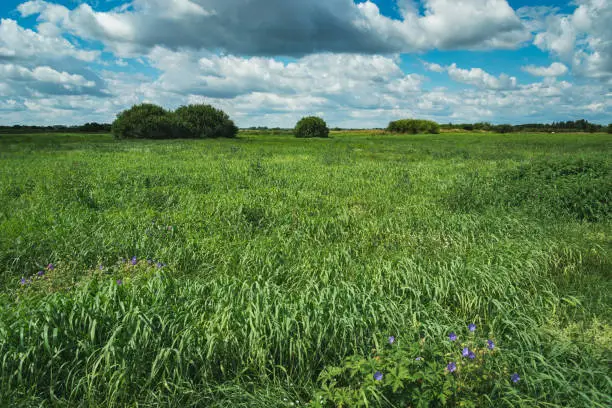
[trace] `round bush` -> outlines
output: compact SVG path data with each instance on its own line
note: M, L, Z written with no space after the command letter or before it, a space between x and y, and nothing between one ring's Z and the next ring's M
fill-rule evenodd
M311 116L302 118L296 125L294 131L296 137L303 138L321 137L325 138L329 136L329 130L325 121L318 117Z
M440 127L438 123L432 121L426 120L404 119L390 122L387 129L388 132L399 133L410 133L408 134L427 133L436 134L440 133Z
M144 103L133 107L118 114L116 119L112 125L112 132L116 138L152 138L151 131L158 138L164 132L165 124L161 129L155 128L156 124L160 125L165 122L164 118L169 116L169 112L157 105Z
M186 126L193 137L200 138L212 138L223 137L232 138L236 136L238 129L226 113L209 105L198 104L194 105L183 106L177 109L174 113L179 120Z

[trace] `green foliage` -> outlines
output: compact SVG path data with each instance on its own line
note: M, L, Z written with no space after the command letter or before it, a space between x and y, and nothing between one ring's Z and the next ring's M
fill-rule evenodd
M189 138L235 137L238 129L225 113L209 105L191 105L182 107L173 112L167 111L161 107L150 104L140 104L120 113L112 126L112 132L116 138L164 139Z
M608 125L607 128L607 133L612 134L612 123Z
M555 160L547 159L528 162L520 165L516 168L504 171L491 178L476 174L460 179L448 199L452 208L464 210L481 210L489 206L498 206L502 208L524 208L528 211L541 216L570 216L579 220L594 221L609 219L612 214L612 166L609 160L593 160L564 158Z
M236 136L238 129L228 115L221 110L209 105L190 105L180 107L175 111L175 115L186 125L193 136L199 138L212 138L223 137L232 138Z
M420 339L398 338L373 350L370 356L365 357L357 355L346 358L341 366L328 366L319 376L320 388L313 397L312 407L367 407L371 406L416 407L482 407L494 405L492 401L498 401L495 407L510 406L507 401L517 396L520 380L512 387L512 370L494 343L489 347L488 339L470 334L453 342L447 337L438 339L424 338Z
M322 388L317 379L326 367L340 367L349 355L370 361L372 344L384 358L385 379L391 379L395 349L375 343L382 334L397 334L397 352L408 353L424 338L425 363L434 363L437 355L458 352L460 344L444 345L449 331L457 331L460 343L470 339L467 329L457 330L457 322L476 322L480 334L493 337L500 350L487 360L499 388L487 395L501 396L484 407L610 407L610 353L612 346L610 215L601 211L589 221L559 207L559 197L571 198L580 188L609 179L611 138L609 134L485 134L400 135L348 131L335 133L333 140L250 134L227 140L126 140L118 144L109 134L62 134L2 135L0 146L0 406L116 407L135 406L280 407L307 403ZM455 375L442 377L429 370L431 381L461 380L459 375L475 365L464 365ZM509 388L504 367L524 378ZM484 398L489 382L474 381L480 388L468 391ZM169 263L165 269L149 266L147 257ZM56 266L41 279L36 274L51 262ZM116 260L138 256L138 265ZM456 203L460 188L466 192L462 204ZM385 385L383 395L393 395L392 385ZM32 282L22 287L21 277Z
M326 123L322 118L312 116L310 117L305 117L298 121L295 127L294 132L295 136L299 138L314 138L312 137L327 138L329 135L329 130Z
M430 134L436 134L440 133L440 126L435 122L427 120L405 119L390 122L387 128L387 132L398 133L402 133L417 134L421 133Z

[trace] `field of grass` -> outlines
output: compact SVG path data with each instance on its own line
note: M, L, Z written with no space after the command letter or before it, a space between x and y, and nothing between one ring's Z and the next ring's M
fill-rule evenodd
M233 140L115 141L110 135L0 135L0 406L159 406L284 407L308 403L319 386L317 378L323 369L355 354L364 356L392 334L400 341L444 342L450 332L465 333L467 323L475 322L481 334L495 339L501 358L522 377L494 406L611 407L612 272L612 136L600 134L455 134L403 136L361 133L333 133L327 141L248 133Z

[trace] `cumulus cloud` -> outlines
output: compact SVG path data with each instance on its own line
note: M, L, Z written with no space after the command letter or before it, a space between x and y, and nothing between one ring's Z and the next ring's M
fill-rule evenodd
M522 67L522 70L530 74L535 76L546 77L555 77L564 75L568 72L568 68L563 64L558 62L554 62L549 67L545 67L530 65Z
M576 0L577 7L572 14L554 14L545 16L543 21L541 30L535 35L534 44L541 49L549 52L571 64L573 72L582 76L612 81L612 24L612 3L608 0Z
M171 2L159 0L135 0L128 6L101 13L85 3L73 9L41 0L33 0L20 5L19 10L23 16L37 15L45 30L52 31L49 25L55 25L83 38L100 40L110 49L121 54L142 53L158 45L175 50L185 46L194 49L223 50L233 54L258 55L285 55L300 56L318 52L387 53L432 49L512 48L529 39L530 35L506 0L424 0L422 15L411 0L397 1L403 19L396 20L382 15L376 5L370 0L356 4L353 0L320 0L298 1L274 0L175 0Z
M456 64L454 63L447 68L448 75L455 81L473 85L480 88L496 90L517 88L517 81L515 77L511 77L505 74L496 77L479 68L464 69L458 68Z

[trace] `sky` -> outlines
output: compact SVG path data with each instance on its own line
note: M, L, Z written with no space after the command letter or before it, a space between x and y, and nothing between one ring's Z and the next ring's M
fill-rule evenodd
M0 1L0 124L81 124L87 122L112 122L119 112L141 102L155 103L170 109L193 103L208 103L226 111L239 126L291 127L304 115L322 116L330 127L360 128L385 127L390 120L405 118L431 119L441 123L489 122L513 124L583 119L602 124L612 123L612 1L608 0L221 0L76 0L34 1L4 0Z

